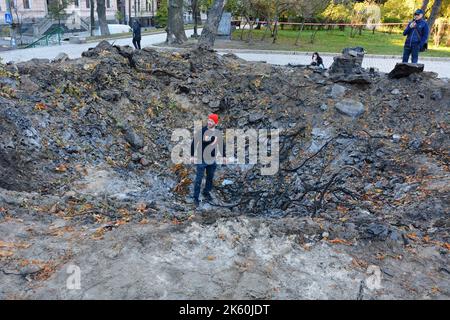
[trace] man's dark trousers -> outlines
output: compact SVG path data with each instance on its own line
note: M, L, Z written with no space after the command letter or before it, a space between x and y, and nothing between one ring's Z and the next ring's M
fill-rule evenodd
M415 44L414 43L410 46L404 46L403 58L402 62L405 63L407 63L409 59L410 54L411 55L412 61L412 63L417 63L420 49L420 45L419 43Z
M216 169L216 163L209 164L203 163L202 164L198 164L196 165L197 169L196 176L194 184L194 199L199 199L199 197L201 186L202 180L205 172L206 170L206 182L205 187L203 193L207 194L212 190L214 174Z
M140 45L141 39L139 36L138 38L134 37L132 41L135 48L136 49L141 49L141 43Z

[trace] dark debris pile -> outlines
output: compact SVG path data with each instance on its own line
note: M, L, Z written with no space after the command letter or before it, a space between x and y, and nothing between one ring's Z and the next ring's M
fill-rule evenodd
M136 208L136 203L144 202L148 208L164 209L164 214L182 215L192 209L183 190L189 190L193 172L191 167L180 176L170 160L172 130L178 128L193 129L193 121L203 119L210 112L219 113L222 128L280 128L280 170L274 176L261 176L260 165L233 165L222 167L217 174L215 198L218 209L243 214L276 216L299 215L322 219L343 232L334 236L382 239L412 232L448 242L449 218L449 128L450 84L431 73L417 73L395 81L377 72L356 77L346 74L344 78L325 70L245 62L232 54L222 55L202 51L162 52L147 48L137 52L129 47L113 46L104 41L78 59L53 62L35 59L23 63L2 65L0 78L0 190L34 192L44 195L61 195L63 200L80 197L73 185L93 168L107 168L115 177L132 178L136 187L121 199L105 196L110 210L120 208L125 200L129 207ZM13 204L0 204L11 212L18 210ZM95 194L90 194L91 202L97 202ZM61 203L62 211L69 206Z

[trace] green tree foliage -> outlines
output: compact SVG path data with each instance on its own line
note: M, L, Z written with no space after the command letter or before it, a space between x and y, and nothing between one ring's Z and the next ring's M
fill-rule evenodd
M323 13L318 16L323 19L328 19L335 22L350 22L352 15L352 11L353 9L351 4L345 3L337 3L331 2L329 6L325 9Z
M413 15L414 10L421 7L422 3L422 0L387 0L382 7L382 22L399 21L407 21L411 19Z
M49 0L48 5L48 12L51 18L57 20L58 20L59 24L61 23L61 19L63 19L66 15L66 8L74 1L72 0Z
M168 22L168 1L166 0L164 0L160 2L160 6L157 9L156 18L155 16L156 25L158 25L160 27L166 27Z

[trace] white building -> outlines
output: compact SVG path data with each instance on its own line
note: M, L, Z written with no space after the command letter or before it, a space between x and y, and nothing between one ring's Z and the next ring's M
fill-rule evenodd
M138 17L144 27L152 24L152 18L156 15L157 5L160 0L105 0L107 21L112 23L128 22L129 18ZM37 24L42 20L48 17L48 6L49 0L0 0L0 24L5 24L5 14L8 10L7 9L10 5L14 20L18 20L24 24L30 23ZM89 24L90 14L90 0L75 0L70 4L66 10L68 17L64 23L69 29L71 25L82 24L81 19ZM97 21L97 14L95 10L95 16Z

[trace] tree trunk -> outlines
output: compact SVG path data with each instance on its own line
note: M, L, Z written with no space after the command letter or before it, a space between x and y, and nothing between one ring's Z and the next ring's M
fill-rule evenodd
M429 0L423 0L421 8L424 12L426 12L429 2Z
M199 48L209 50L213 48L218 28L226 2L226 0L215 0L212 6L208 11L208 15L207 20L203 28L199 41L198 46Z
M246 20L242 28L241 29L240 38L241 42L243 40L244 32L245 28L247 24L247 20Z
M304 25L304 21L303 21L300 27L296 38L295 45L298 46L299 44L300 37L302 30L303 32Z
M106 19L106 13L105 0L97 0L97 14L99 22L100 27L101 35L110 35Z
M278 31L278 15L275 19L275 22L272 34L273 38L273 39L272 43L275 44L277 39Z
M171 44L181 44L187 41L187 37L185 33L184 27L183 12L183 0L168 0L168 15L167 36L166 43Z
M442 4L442 0L435 0L434 5L433 3L432 10L430 16L430 17L428 20L428 24L430 32L431 33L433 26L439 14L440 9Z
M261 41L264 41L266 37L268 31L272 32L271 31L271 26L270 28L271 23L269 18L264 19L266 20L266 27L264 32L261 38Z
M254 21L249 21L249 27L250 27L247 39L247 43L252 44L253 44L253 29ZM250 20L249 16L247 19Z
M90 35L93 36L94 36L95 22L95 11L94 6L95 8L95 4L94 0L89 0L90 2Z
M198 15L199 11L198 0L192 0L191 3L191 7L194 20L194 29L192 37L197 38L198 38Z

